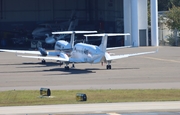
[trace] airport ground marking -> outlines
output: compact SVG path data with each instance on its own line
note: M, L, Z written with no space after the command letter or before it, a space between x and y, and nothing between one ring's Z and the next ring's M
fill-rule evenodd
M180 61L172 60L159 58L149 57L142 57L140 58L145 58L155 60L168 62L179 63L180 63Z

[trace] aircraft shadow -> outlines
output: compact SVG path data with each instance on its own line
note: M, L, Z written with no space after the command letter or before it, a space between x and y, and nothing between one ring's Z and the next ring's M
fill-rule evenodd
M22 73L35 72L42 72L42 70L40 71L6 71L0 72L1 73Z
M115 70L119 70L132 69L141 69L139 68L113 68L109 70L105 69L107 68L102 69L96 68L87 68L84 70L108 70L106 71Z
M25 66L21 67L16 67L19 68L27 68L40 67L44 67L57 66L59 65L59 63L53 62L47 62L44 64L43 64L40 62L36 63L26 63L12 64L0 64L0 66L4 66L9 65L7 66L12 65L16 65L14 66L18 65L16 66L21 65L43 65L41 66L29 66L23 67Z
M65 75L80 74L85 74L96 73L96 70L102 70L105 71L103 70L109 71L114 70L118 70L133 69L140 69L138 68L112 68L111 70L96 68L88 68L84 69L72 68L68 69L70 70L66 70L63 68L53 68L55 69L45 70L43 71L60 71L65 73L51 74L47 74L50 75Z
M84 74L93 73L97 73L94 71L82 69L78 69L72 68L74 69L70 68L70 70L66 70L63 68L54 68L52 69L44 70L40 70L26 71L6 71L0 72L1 73L29 73L34 72L32 73L38 72L36 73L41 72L54 72L52 71L56 72L60 72L61 73L53 74L47 74L50 75L65 75L80 74Z
M40 67L46 67L59 66L59 63L53 62L47 62L44 64L40 62L38 63L24 63L21 65L37 65L35 66L27 66L26 68ZM19 68L21 68L20 66ZM23 66L22 68L24 68ZM40 65L40 66L39 67L39 65Z
M79 74L83 74L96 73L95 71L83 69L71 68L68 70L63 69L65 68L53 68L55 69L46 70L42 70L47 72L48 71L60 71L64 73L52 74L48 74L51 75L66 75Z
M141 69L139 68L113 68L110 70L119 70L132 69Z

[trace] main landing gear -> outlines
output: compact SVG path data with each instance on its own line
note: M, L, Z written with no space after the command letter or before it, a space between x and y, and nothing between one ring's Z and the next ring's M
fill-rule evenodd
M75 68L74 62L72 65L72 68Z
M111 64L110 66L111 62L112 61L108 61L106 67L106 69L111 69Z
M106 68L107 69L111 69L111 65L107 65Z
M69 63L65 63L66 65L65 66L65 70L69 70L69 65L68 67Z
M67 64L65 67L65 70L69 70L69 66Z
M43 65L44 63L45 65L46 61L44 59L41 61Z
M67 64L66 62L65 70L69 70L68 62ZM75 64L73 62L72 67L73 68L75 68Z

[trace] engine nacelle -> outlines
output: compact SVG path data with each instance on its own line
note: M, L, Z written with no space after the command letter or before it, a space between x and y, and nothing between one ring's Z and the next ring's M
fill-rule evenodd
M47 56L47 54L46 50L42 48L38 48L38 49L40 52L42 56Z

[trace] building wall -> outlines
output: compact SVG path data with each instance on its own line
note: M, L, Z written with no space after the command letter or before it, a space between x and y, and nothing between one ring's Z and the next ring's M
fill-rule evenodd
M123 18L123 11L122 13L123 7L122 0L18 0L14 1L10 0L2 0L2 18L0 21L40 21L59 20L63 20L68 19L70 14L72 10L78 10L80 13L80 19L85 20L87 20L87 13L92 13L88 15L91 15L93 20L99 20L103 19L105 21L115 21L115 18L119 17ZM90 4L92 5L87 5Z
M148 5L147 0L139 0L138 3L138 7L139 5L138 10L139 16L138 14L139 24L138 22L139 26L138 24L139 28L139 32L142 34L139 34L139 45L142 46L147 46L148 44L148 20L147 22L148 18L148 14L147 11L148 13L147 3Z
M3 16L1 20L1 21L5 21L9 22L14 21L45 21L60 20L64 20L68 19L71 13L71 11L75 9L80 11L81 14L85 14L86 8L85 0L45 0L18 0L14 1L10 0L3 0ZM79 18L84 19L85 19L85 17L84 15L80 15L83 16Z
M70 18L73 9L74 10L78 11L79 26L77 27L81 27L80 30L88 30L88 28L96 30L100 33L103 32L119 32L123 33L124 31L123 10L123 0L0 0L0 6L2 6L0 9L0 32L2 37L2 39L6 32L10 33L17 32L24 30L28 32L29 36L32 32L39 24L44 23L58 23L64 21L68 21ZM117 44L125 45L123 44L125 43L120 43L119 39ZM122 38L117 38L120 39Z
M148 31L147 14L147 0L124 0L124 31L125 33L129 33L132 35L128 36L127 35L127 39L125 39L125 45L131 45L136 47L141 46L146 46L148 43Z

